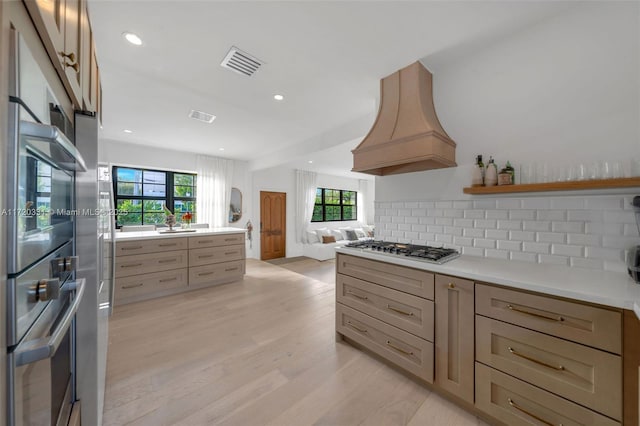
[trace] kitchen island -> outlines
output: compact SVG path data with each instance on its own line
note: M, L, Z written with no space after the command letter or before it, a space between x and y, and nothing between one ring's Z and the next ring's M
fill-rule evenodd
M638 424L638 370L640 363L640 323L634 312L640 300L640 288L626 274L463 256L441 265L364 249L338 248L336 267L336 336L373 353L414 376L468 409L495 422L507 424L525 424L533 420L546 424Z
M119 305L163 296L205 287L238 281L242 279L245 272L245 229L226 227L222 228L195 229L187 232L164 232L160 231L116 232L114 305Z

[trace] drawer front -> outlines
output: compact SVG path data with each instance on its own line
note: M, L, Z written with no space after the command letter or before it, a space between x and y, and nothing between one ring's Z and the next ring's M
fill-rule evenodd
M514 324L619 354L621 353L621 335L622 325L620 312L542 296L481 284L476 284L476 312L482 315Z
M189 266L192 267L231 261L245 259L245 245L237 245L235 246L215 247L189 250Z
M620 421L622 408L622 366L621 357L602 351L498 321L476 315L476 360L485 364L585 406Z
M336 304L336 331L360 344L397 365L430 383L433 383L434 357L433 343L427 341L341 304Z
M236 261L189 268L189 286L203 284L232 279L241 276L245 271L245 263L244 259L239 261Z
M377 261L339 254L338 261L337 272L349 276L378 284L387 287L432 300L434 299L434 274L427 272Z
M479 363L476 363L476 407L496 419L510 426L555 425L590 425L607 426L620 425L620 423L531 385Z
M116 302L126 301L126 300L167 290L187 287L188 277L187 268L128 277L116 280L116 284L114 298Z
M120 257L116 259L116 278L128 276L137 275L188 267L188 251L185 250L162 253L155 253Z
M237 245L244 244L245 237L245 233L239 233L235 234L212 235L204 236L195 236L189 238L189 249L194 249L210 247L214 247L232 245Z
M434 302L415 296L343 275L338 273L336 282L337 286L337 301L424 339L434 342Z
M188 238L166 238L162 239L156 239L132 241L116 241L116 256L127 256L141 254L164 252L168 251L185 250L188 248Z

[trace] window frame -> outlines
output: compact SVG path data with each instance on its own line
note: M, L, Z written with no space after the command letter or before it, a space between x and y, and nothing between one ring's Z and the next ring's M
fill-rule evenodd
M322 220L313 220L313 214L312 216L311 223L334 222L357 221L357 204L358 192L353 190L346 190L330 188L325 188L317 187L316 192L321 189L321 204L314 203L314 211L317 206L321 206L322 210ZM326 219L326 207L336 207L336 206L340 207L340 219ZM339 204L331 203L327 204L326 199L326 191L339 191ZM344 204L344 192L350 192L354 194L354 204ZM353 217L345 219L344 214L345 207L353 207Z
M115 208L117 209L119 200L138 200L142 203L140 213L141 217L141 221L140 225L151 224L159 224L155 222L151 223L145 223L144 201L161 201L175 213L175 201L193 202L194 208L191 212L193 216L192 221L195 221L196 217L195 207L197 196L197 174L185 172L138 167L128 166L120 166L114 165L112 168L112 183ZM126 169L138 171L144 176L145 172L157 172L165 174L165 197L137 195L118 195L118 182L126 182L118 180L118 169ZM196 196L190 197L174 196L175 180L175 175L186 175L193 176L193 192ZM117 211L116 211L115 220L116 224L116 228L120 229L123 225L119 223ZM141 183L141 194L144 194L144 177ZM180 224L181 218L176 214L176 221ZM176 185L180 187L185 185Z

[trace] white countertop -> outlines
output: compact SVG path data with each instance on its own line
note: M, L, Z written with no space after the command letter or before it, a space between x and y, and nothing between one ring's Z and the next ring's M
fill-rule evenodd
M469 256L461 256L441 265L429 263L398 256L385 254L358 249L340 247L336 249L337 252L443 274L525 290L618 308L633 310L640 320L640 284L634 282L627 274L556 265L547 265L515 261L511 261Z
M116 232L116 241L130 241L163 238L170 238L185 237L209 235L218 235L240 233L245 233L246 229L242 228L224 227L216 228L196 229L191 232L162 233L158 231L125 232Z

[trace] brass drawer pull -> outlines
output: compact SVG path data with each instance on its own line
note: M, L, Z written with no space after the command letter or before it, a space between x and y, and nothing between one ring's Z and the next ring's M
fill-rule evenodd
M177 280L177 277L172 277L174 278L171 278L159 280L160 283L175 281Z
M125 265L121 265L121 268L126 268L142 266L141 262L136 264L131 264Z
M74 52L68 53L63 52L65 51L59 51L58 53L61 57L66 58L67 58L72 62L76 62L76 60Z
M168 247L175 246L178 244L176 243L168 243L164 244L160 244L157 246L162 247Z
M215 256L211 254L207 255L202 255L198 256L199 259L208 258Z
M540 422L546 425L551 426L556 426L554 423L549 422L534 414L520 406L516 403L510 398L508 398L508 402L510 406L519 411ZM563 426L562 422L558 426Z
M134 247L122 247L121 250L123 251L132 250L136 250L141 249L144 247L142 246L136 246Z
M238 252L236 251L232 252L225 252L225 255L229 255L238 254Z
M349 321L347 321L347 324L356 330L362 333L367 333L367 329L364 329L357 326L351 322Z
M172 259L167 259L159 260L158 263L170 263L175 262L178 260L174 258Z
M388 340L387 339L386 343L388 346L397 351L407 355L412 355L415 354L411 351L406 351L403 349L398 347L393 344Z
M387 309L389 309L395 312L399 313L403 315L409 316L413 316L414 315L413 312L408 312L394 307L388 304L387 305Z
M123 289L129 289L143 286L143 283L138 283L136 284L125 286L120 287Z
M66 61L64 63L65 68L66 67L68 67L73 68L76 73L79 73L79 65L77 62L73 63L70 63Z
M230 241L235 241L238 239L234 238L227 238L223 241L229 242Z
M453 289L455 288L455 284L451 282L449 284L448 282L448 287L449 289Z
M238 268L236 267L232 268L229 268L225 269L225 272L228 272L238 270Z
M198 240L198 244L205 244L211 242L207 240L200 240L199 242Z
M214 274L214 272L202 272L204 273L200 273L197 275L202 276L206 276Z
M510 347L508 347L509 352L514 355L527 360L548 368L553 369L559 371L564 371L565 367L561 365L554 365L544 362L523 354L517 352L517 351Z
M363 296L355 293L349 290L347 293L353 295L353 296L362 300L367 300L368 298L367 296Z
M533 312L519 308L513 306L509 304L507 307L509 310L517 312L536 317L552 321L561 322L563 322L565 319L561 316L554 317Z

